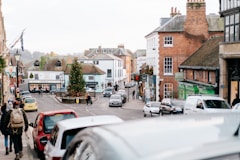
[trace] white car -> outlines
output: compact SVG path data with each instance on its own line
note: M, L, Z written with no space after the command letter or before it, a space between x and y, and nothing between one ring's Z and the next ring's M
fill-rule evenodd
M189 95L186 100L185 102L184 109L184 114L188 114L205 113L213 113L224 112L224 113L233 111L232 110L231 107L226 100L221 97L216 96L204 95Z
M113 94L110 96L109 103L109 107L117 106L118 107L122 107L123 103L122 100L122 96L119 94Z
M233 113L229 112L227 113L188 115L181 115L160 117L127 121L123 123L105 126L92 127L78 133L70 143L67 148L62 160L83 159L96 160L204 160L239 160L240 146L240 131L239 127L240 121L240 114L237 112Z
M161 104L162 103L154 101L150 101L146 103L143 108L144 117L146 117L148 115L153 116L153 114L158 114L159 116L160 112L160 109L159 108Z
M88 127L98 126L103 125L118 123L124 122L123 121L123 120L116 116L110 115L104 115L100 116L94 116L82 117L71 119L59 121L55 126L51 133L50 138L46 145L44 149L45 157L47 160L61 159L65 151L67 146L75 135L80 131Z

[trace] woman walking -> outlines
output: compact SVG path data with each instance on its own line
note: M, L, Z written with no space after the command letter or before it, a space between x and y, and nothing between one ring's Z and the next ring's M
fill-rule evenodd
M4 144L6 151L6 153L4 154L8 155L10 151L11 153L12 151L12 141L11 137L7 131L7 130L4 124L7 113L7 106L5 102L4 104L1 108L2 115L1 118L1 128L0 128L2 133L4 136ZM8 141L10 138L10 149L9 146L9 141Z

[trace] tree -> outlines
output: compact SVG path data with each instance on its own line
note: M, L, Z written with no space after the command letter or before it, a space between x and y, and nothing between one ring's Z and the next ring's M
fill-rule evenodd
M84 93L85 91L85 80L83 79L82 68L80 63L78 63L76 58L75 58L70 71L69 80L68 93L69 91L70 95L75 96L78 94Z
M4 73L4 68L6 67L6 63L4 58L1 56L0 57L0 73Z

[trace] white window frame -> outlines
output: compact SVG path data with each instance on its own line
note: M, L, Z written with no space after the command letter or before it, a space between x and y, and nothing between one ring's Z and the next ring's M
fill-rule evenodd
M173 47L173 37L171 36L164 36L164 47Z
M165 56L164 61L163 65L165 66L163 66L164 70L164 75L173 75L173 58L171 57L166 57Z
M171 83L165 83L164 86L164 98L173 98L173 84Z

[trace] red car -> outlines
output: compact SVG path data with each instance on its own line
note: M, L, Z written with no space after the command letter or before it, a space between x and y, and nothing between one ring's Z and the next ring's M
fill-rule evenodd
M38 114L34 123L30 123L30 127L31 125L33 128L32 134L34 146L34 149L38 151L37 152L40 159L43 155L44 147L50 137L50 134L55 124L59 121L66 119L74 118L78 117L77 113L74 110L70 109L66 109L62 110L58 110L43 112L38 113Z

